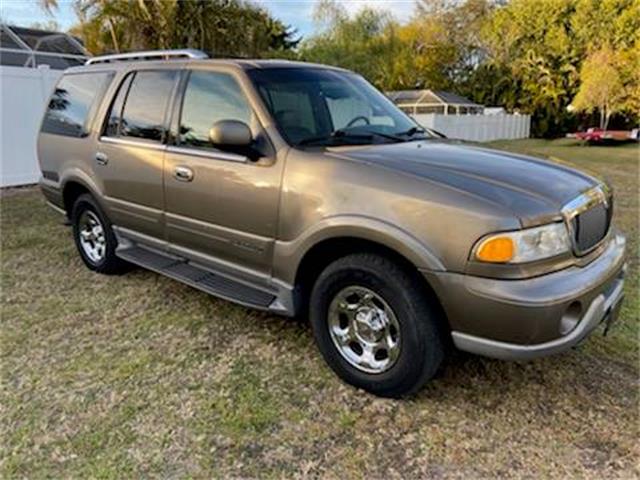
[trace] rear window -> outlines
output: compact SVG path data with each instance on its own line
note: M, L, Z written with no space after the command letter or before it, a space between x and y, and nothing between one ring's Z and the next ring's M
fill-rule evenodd
M88 125L93 111L113 76L109 71L101 73L87 73L64 75L57 85L51 97L42 127L42 132L73 137L82 137L88 134Z

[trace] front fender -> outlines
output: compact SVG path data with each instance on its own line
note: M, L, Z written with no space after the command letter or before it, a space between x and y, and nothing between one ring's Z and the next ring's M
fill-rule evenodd
M276 240L274 248L274 277L290 285L294 284L298 267L306 254L316 245L326 240L342 238L356 238L380 244L400 254L418 268L427 270L444 271L444 266L440 258L432 252L430 248L414 236L395 225L378 219L359 215L340 215L326 218L306 230L296 238L291 241L282 241Z

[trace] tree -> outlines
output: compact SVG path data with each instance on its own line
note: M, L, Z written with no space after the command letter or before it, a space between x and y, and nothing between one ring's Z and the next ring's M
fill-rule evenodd
M554 136L571 128L575 121L574 115L568 112L567 107L580 88L582 63L589 53L607 44L617 50L626 49L635 44L640 34L640 0L514 0L494 10L485 20L481 30L481 42L486 58L472 75L471 83L489 82L485 91L495 84L501 83L495 103L533 115L532 129L535 135Z
M622 53L614 51L611 47L606 46L590 54L582 65L580 75L581 85L572 103L572 107L577 111L591 113L596 109L600 115L600 128L607 129L611 115L631 107L632 86L623 82L621 71L624 57Z
M458 84L464 83L470 74L484 59L484 52L482 51L481 30L485 21L492 13L496 6L500 4L500 0L467 0L463 1L439 0L418 0L416 23L427 23L436 24L445 36L443 40L455 54L455 58L450 67L449 75Z
M350 69L360 73L382 90L418 88L446 89L453 85L453 75L460 57L457 47L451 43L447 26L436 17L418 17L405 25L400 25L388 13L368 8L364 8L351 18L341 5L331 0L322 0L316 9L315 17L326 26L324 30L301 44L300 58L304 60L335 65Z
M354 18L350 18L344 9L338 4L330 0L320 1L313 15L317 21L326 24L326 28L320 33L301 43L299 56L302 60L339 66L353 70L363 75L379 87L384 88L391 84L390 78L393 67L389 68L389 60L397 54L400 46L395 34L396 24L387 13L367 8L360 11Z
M184 45L212 52L215 55L247 56L258 57L263 55L280 56L291 50L298 44L299 40L294 38L295 31L269 15L267 11L250 3L239 0L194 0L177 2L172 18L176 19L172 46Z
M270 15L265 9L243 0L74 0L74 8L79 21L70 31L83 39L87 49L94 54L125 51L174 48L197 48L220 56L287 56L300 40L295 38L295 31ZM57 8L57 0L40 0L44 8L50 10Z
M454 78L459 56L459 52L455 45L450 41L446 27L439 18L429 17L416 19L398 28L397 34L402 46L398 50L398 54L391 61L395 69L394 88L428 88L440 90L452 88L455 82Z
M51 19L45 22L39 21L31 23L28 27L34 29L54 32L58 32L61 28L59 24L55 20Z

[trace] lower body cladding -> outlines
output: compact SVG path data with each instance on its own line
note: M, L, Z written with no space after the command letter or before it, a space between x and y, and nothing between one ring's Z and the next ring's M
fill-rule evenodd
M452 330L452 340L458 349L494 358L513 360L526 360L562 352L578 344L603 322L611 323L615 320L623 298L625 266L625 238L616 234L599 257L584 267L573 267L535 278L519 280L498 280L444 272L423 272L441 300Z

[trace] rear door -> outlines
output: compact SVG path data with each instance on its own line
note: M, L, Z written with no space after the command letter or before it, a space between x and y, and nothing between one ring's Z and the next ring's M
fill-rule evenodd
M109 111L95 156L96 169L103 181L105 198L110 210L113 223L137 233L159 239L164 238L164 211L163 166L168 117L168 109L174 94L179 74L177 69L159 69L132 71L124 76Z
M236 72L206 69L195 69L188 74L183 95L176 109L177 134L174 143L168 147L165 165L166 230L170 247L174 252L222 269L231 264L231 270L249 270L256 274L269 275L271 264L273 243L276 235L278 203L283 162L277 162L274 153L267 153L259 158L251 159L245 155L224 150L210 141L209 130L214 123L221 120L239 120L250 126L255 142L260 145L267 145L268 141ZM187 172L186 178L180 172Z

